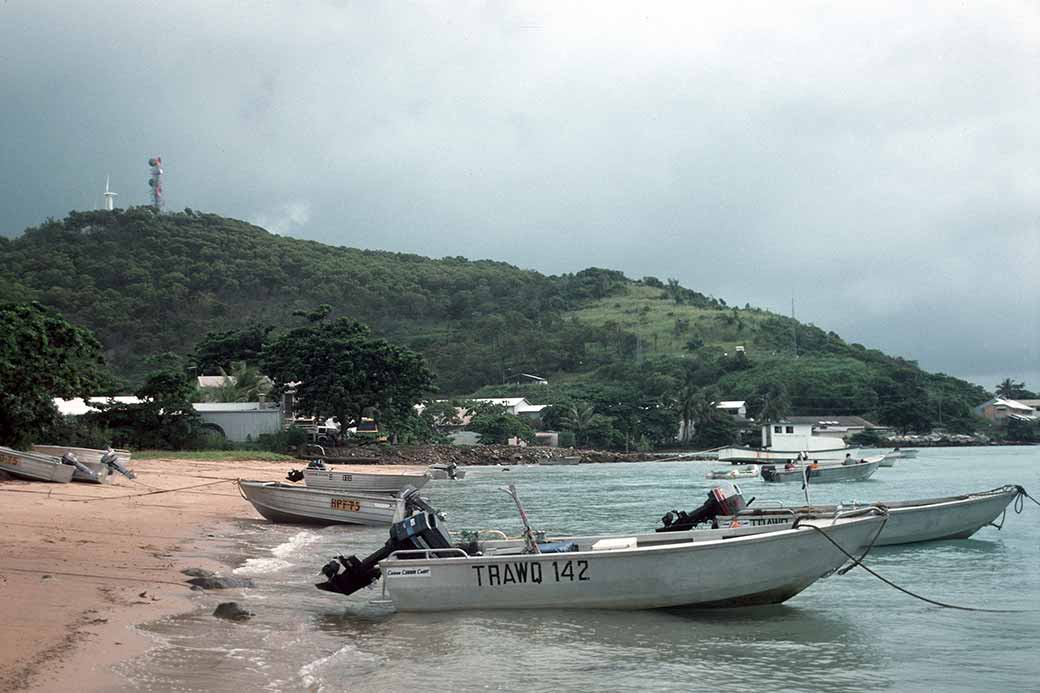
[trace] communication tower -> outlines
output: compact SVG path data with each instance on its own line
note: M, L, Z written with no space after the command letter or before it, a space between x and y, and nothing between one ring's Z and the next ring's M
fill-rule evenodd
M114 208L114 198L119 193L111 192L109 188L110 178L106 175L106 189L104 193L104 209L111 212Z
M151 189L152 203L153 207L158 211L162 210L163 203L162 180L163 169L161 157L156 157L148 159L148 165L151 167L150 172L149 185Z

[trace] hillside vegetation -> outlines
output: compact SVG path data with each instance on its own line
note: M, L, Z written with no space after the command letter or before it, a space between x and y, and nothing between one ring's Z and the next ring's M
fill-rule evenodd
M624 435L644 435L648 408L678 402L681 391L710 389L711 396L756 401L786 397L795 413L866 414L908 429L924 429L937 424L960 429L971 427L970 407L987 397L982 388L942 375L923 372L915 364L842 340L838 335L760 309L730 307L723 301L657 278L630 280L618 271L595 269L552 277L499 262L456 258L431 259L414 255L345 248L274 235L248 223L193 211L158 215L146 207L127 210L80 212L28 229L16 239L0 239L0 302L37 300L96 333L110 368L129 383L139 382L148 368L146 358L166 351L189 355L206 334L270 326L276 334L300 323L294 313L328 303L336 316L349 316L369 325L375 333L419 351L430 361L441 395L518 391L501 385L523 372L550 378L552 386L524 390L531 399L565 404L583 399L604 414L622 394L635 403L630 413L613 412L614 419L633 418Z

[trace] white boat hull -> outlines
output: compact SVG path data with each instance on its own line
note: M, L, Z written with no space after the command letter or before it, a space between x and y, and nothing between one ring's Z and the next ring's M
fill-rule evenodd
M726 470L714 470L705 475L707 479L726 479L730 480L748 478L756 478L759 474L759 469L757 465L753 465L742 466Z
M398 611L439 611L469 609L641 609L675 607L719 608L781 603L841 566L847 558L814 529L807 527L692 543L689 538L676 537L673 543L619 550L587 550L569 553L403 559L394 555L380 563L386 590ZM866 546L881 524L880 516L818 523L820 527L851 554Z
M937 540L968 538L984 527L992 523L1002 514L1018 493L1018 488L1009 486L991 491L962 496L894 502L881 502L874 504L888 508L889 517L876 544L880 546L898 545ZM796 513L817 513L822 516L831 515L839 509L834 504L790 509L787 513L778 513L775 509L745 510L735 516L717 517L719 524L729 524L735 520L743 526L790 526ZM858 507L854 505L842 508Z
M274 482L240 480L238 484L242 494L264 518L278 523L329 525L333 524L388 525L404 514L403 501L398 498L381 495L307 488Z
M75 471L75 467L61 463L60 458L42 454L25 452L4 447L0 447L0 469L17 477L32 480L59 483L69 483Z
M876 460L847 465L842 464L828 465L806 470L809 483L814 484L832 483L850 481L863 481L870 478L879 468L880 460ZM803 474L801 466L794 470L788 470L778 467L772 470L764 469L760 472L765 481L772 483L803 483Z
M309 488L350 492L396 494L406 487L411 486L417 489L422 488L431 478L426 474L387 474L344 472L333 469L319 470L306 468L303 472L305 485Z
M738 447L728 447L718 450L718 458L720 462L743 463L759 463L782 462L797 460L804 451L796 450L761 449ZM859 449L844 447L838 447L830 449L812 450L807 452L811 460L843 460L848 453L857 458Z
M438 467L430 467L427 472L430 478L436 480L447 480L451 478L447 469ZM459 468L455 469L455 479L458 480L465 478L466 474L466 470Z

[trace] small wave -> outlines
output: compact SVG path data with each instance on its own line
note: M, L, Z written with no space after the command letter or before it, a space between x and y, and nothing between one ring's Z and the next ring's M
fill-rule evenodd
M278 572L287 568L291 567L292 563L278 558L254 558L247 559L245 563L231 572L236 575L263 575Z
M339 679L377 670L381 665L381 658L376 655L360 651L355 645L348 644L331 654L313 661L301 667L298 671L298 675L306 689L320 691L325 690L326 679L329 677L322 675L331 670L337 674L334 678ZM341 670L347 665L352 671L346 672Z
M305 530L289 538L289 540L271 549L271 553L276 557L284 559L291 555L300 549L321 539L319 535Z

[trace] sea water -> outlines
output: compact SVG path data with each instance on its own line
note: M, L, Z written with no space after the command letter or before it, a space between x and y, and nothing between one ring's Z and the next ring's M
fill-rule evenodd
M316 529L271 524L260 519L234 523L217 559L229 563L228 572L255 580L255 589L196 593L197 611L141 627L158 642L152 651L117 667L127 680L119 690L192 691L659 691L724 690L919 691L1040 690L1040 508L1027 500L1021 515L1009 508L1003 529L984 527L973 538L875 549L866 562L887 579L930 598L963 606L1033 610L1025 613L983 613L937 608L892 589L860 569L821 580L781 606L719 611L483 611L403 615L370 603L380 592L366 589L350 597L316 591L320 566L337 554L365 556L386 542L387 528L332 527ZM454 530L496 528L518 535L521 523L511 499L497 488L513 482L534 527L553 533L625 533L651 530L667 510L699 507L712 483L703 476L718 463L658 462L544 467L470 468L464 481L433 481L423 490ZM1040 448L923 448L915 460L901 460L864 482L822 485L811 489L812 500L822 503L923 498L985 490L1006 484L1020 484L1040 499ZM799 484L767 484L757 479L739 481L745 496L802 503ZM211 616L217 602L235 600L256 615L249 621L234 624Z

